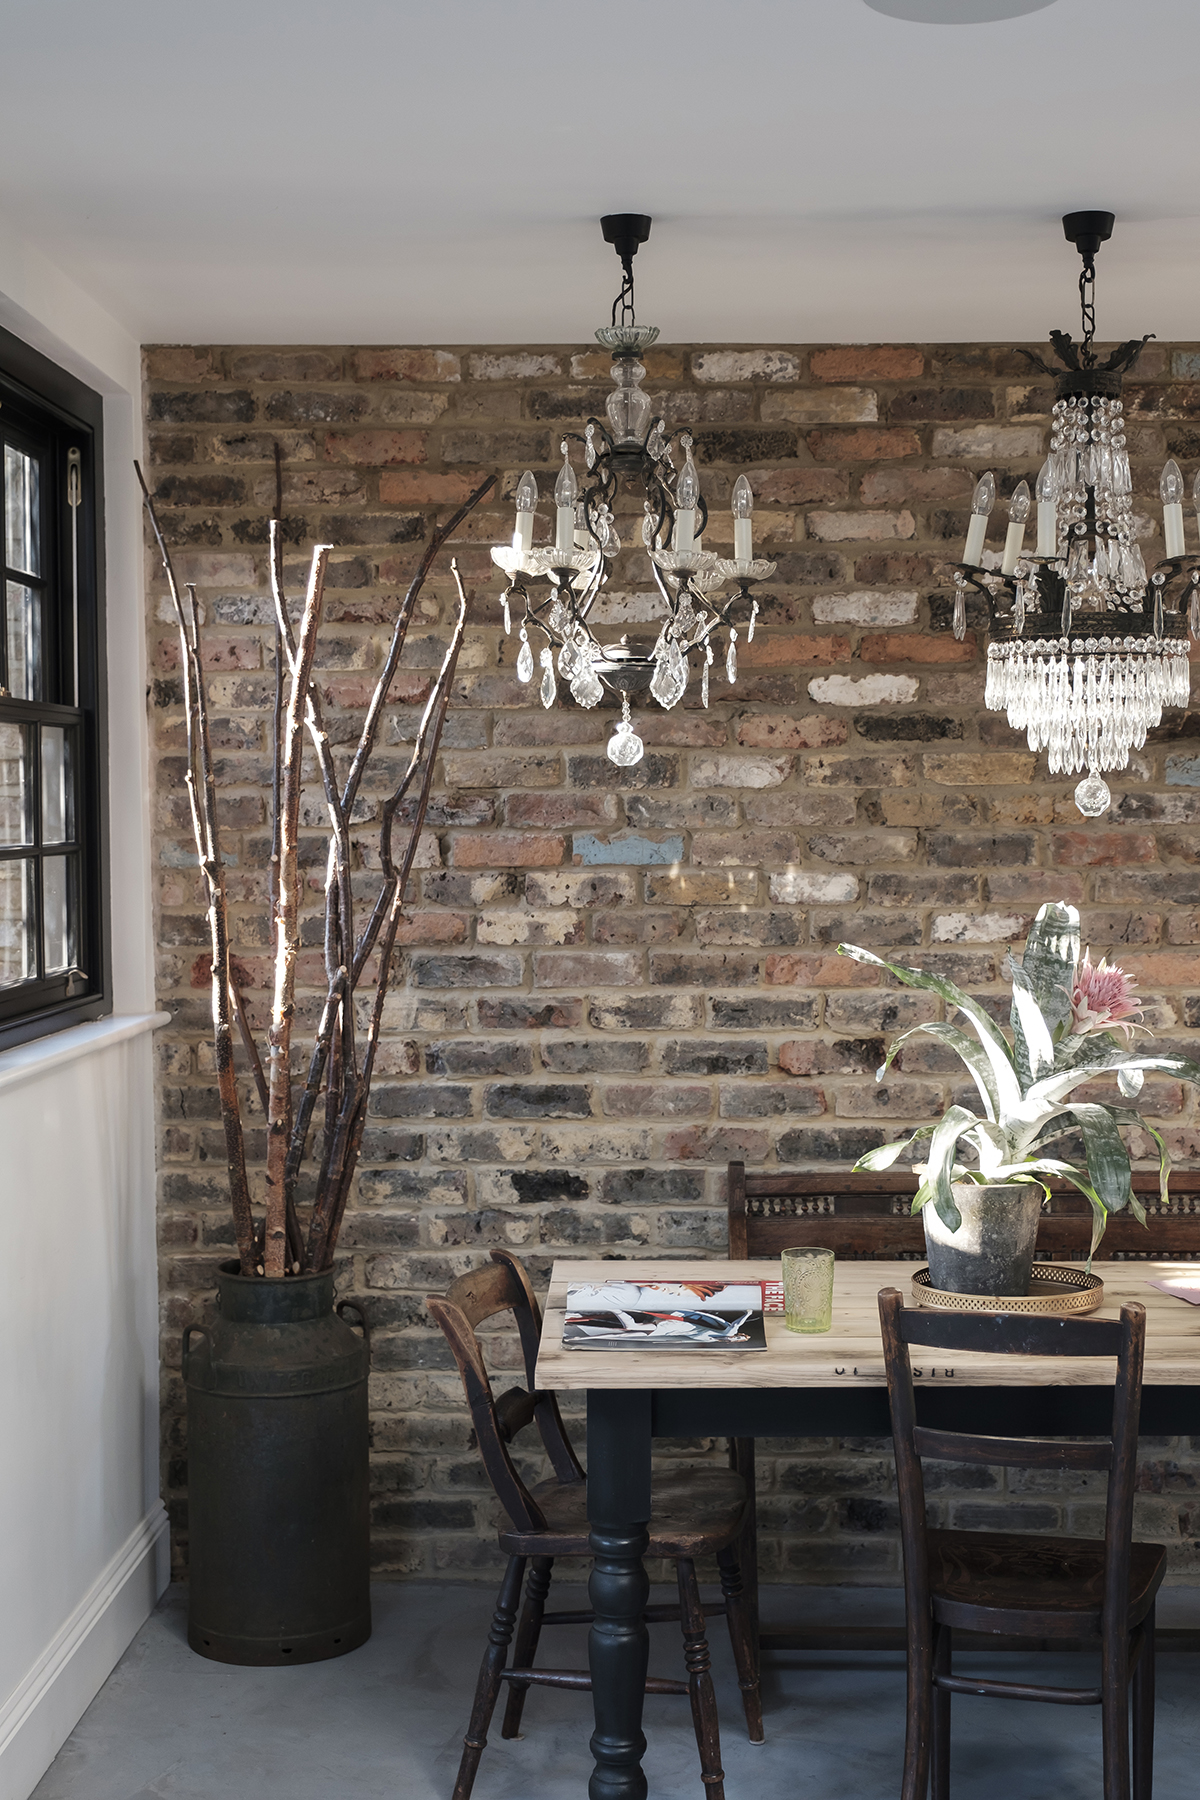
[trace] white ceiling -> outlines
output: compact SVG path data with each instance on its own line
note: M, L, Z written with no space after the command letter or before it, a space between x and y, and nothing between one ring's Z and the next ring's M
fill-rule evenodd
M243 0L4 0L0 10L0 211L144 341L327 342L581 342L606 319L620 271L595 222L604 211L647 211L656 222L637 263L639 317L672 341L1038 340L1053 326L1076 330L1076 256L1057 223L1063 211L1098 206L1117 212L1117 233L1099 257L1098 335L1200 338L1200 201L1196 181L1195 77L1200 61L1200 9L1195 0L1057 0L1024 17L949 26L888 17L857 0Z

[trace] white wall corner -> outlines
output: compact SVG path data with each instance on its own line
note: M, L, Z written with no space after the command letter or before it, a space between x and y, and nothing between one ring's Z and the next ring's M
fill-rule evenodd
M160 1500L141 1520L37 1660L22 1683L0 1708L0 1800L26 1800L166 1587L169 1576L169 1541L167 1513Z

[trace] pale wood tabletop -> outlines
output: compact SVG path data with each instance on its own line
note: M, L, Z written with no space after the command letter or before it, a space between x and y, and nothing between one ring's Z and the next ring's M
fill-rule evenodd
M832 1330L825 1334L804 1335L788 1331L781 1315L766 1315L767 1351L635 1349L606 1351L564 1349L562 1342L567 1285L631 1279L652 1281L721 1280L740 1282L780 1278L779 1260L731 1261L720 1260L558 1261L553 1267L537 1364L537 1387L553 1390L614 1390L684 1388L857 1388L886 1386L876 1296L883 1287L897 1287L911 1305L914 1262L850 1261L835 1263ZM1093 1270L1104 1282L1104 1303L1090 1318L1117 1318L1121 1304L1135 1299L1147 1308L1147 1332L1144 1379L1145 1386L1200 1385L1200 1308L1151 1286L1150 1281L1177 1273L1197 1277L1196 1263L1096 1262ZM929 1363L913 1375L922 1385L955 1386L1111 1385L1113 1359L955 1355L951 1367Z

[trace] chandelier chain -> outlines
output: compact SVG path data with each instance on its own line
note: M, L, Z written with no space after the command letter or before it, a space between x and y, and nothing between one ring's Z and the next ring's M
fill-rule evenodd
M1084 368L1093 368L1097 362L1093 347L1096 326L1094 298L1095 270L1094 258L1088 257L1084 262L1079 279L1082 330L1081 363Z
M634 297L634 282L632 253L621 257L623 276L622 288L613 302L611 321L613 326L631 327L635 326ZM621 312L618 321L618 308Z

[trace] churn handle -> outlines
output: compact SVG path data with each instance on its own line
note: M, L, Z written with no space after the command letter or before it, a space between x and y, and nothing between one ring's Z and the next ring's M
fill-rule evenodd
M351 1309L357 1316L357 1322L362 1331L364 1342L368 1351L368 1358L370 1362L370 1341L371 1335L369 1322L361 1306L355 1300L345 1299L338 1303L335 1309L338 1318L344 1318L347 1309Z
M190 1324L184 1328L182 1339L182 1373L185 1384L187 1379L191 1334L197 1333L209 1339L211 1347L211 1337L207 1327L200 1325Z

